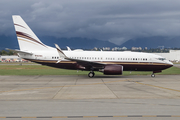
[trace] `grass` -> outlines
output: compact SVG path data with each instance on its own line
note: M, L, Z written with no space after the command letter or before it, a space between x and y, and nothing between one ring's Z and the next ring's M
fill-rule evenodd
M19 65L0 65L0 75L86 75L90 72L86 71L78 71L77 73L77 70L70 70L62 69L54 68L46 66L38 65L21 65L23 66ZM101 75L100 74L102 75L102 73L98 72L95 74L99 75L97 74Z
M35 64L39 65L41 65L33 62L0 62L0 65L11 65L9 64L13 65L12 64L16 65L19 64L32 65L37 65Z
M90 72L88 71L78 71L77 73L77 70L69 70L54 68L46 66L38 65L22 65L14 64L16 65L11 65L5 64L7 65L0 65L0 75L86 75ZM176 67L172 67L170 68L165 70L161 73L157 73L155 74L168 75L173 75L180 74L180 69ZM133 71L130 73L129 71L125 71L124 70L123 75L149 75L153 73L151 72L143 72ZM99 72L95 72L96 75L103 75L103 73Z

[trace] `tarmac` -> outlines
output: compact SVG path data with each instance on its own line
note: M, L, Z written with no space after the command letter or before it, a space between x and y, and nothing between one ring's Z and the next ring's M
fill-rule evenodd
M26 119L31 120L38 119L44 119L48 120L55 119L80 120L78 119L93 120L110 120L117 120L121 119L126 120L132 119L135 120L148 119L165 120L163 119L180 120L180 75L158 75L157 74L155 78L151 78L150 75L146 76L97 76L93 78L89 78L86 76L80 76L76 75L72 76L58 75L49 76L43 75L45 76L39 75L41 76L0 76L0 120L14 119L19 120Z

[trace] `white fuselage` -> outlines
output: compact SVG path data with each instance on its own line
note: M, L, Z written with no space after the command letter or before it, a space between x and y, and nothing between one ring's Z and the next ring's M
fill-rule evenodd
M120 64L125 65L123 64L133 63L133 65L137 64L138 65L143 63L144 64L156 64L173 65L171 62L160 56L153 54L149 53L135 52L131 52L127 51L123 52L113 51L87 51L79 50L75 50L73 51L63 51L66 55L68 57L73 59L77 59L81 60L98 62L108 64ZM55 48L51 48L50 46L50 49L46 51L32 51L33 55L22 54L18 54L20 55L20 57L31 60L40 61L54 61L54 63L58 61L59 60L59 56L57 51ZM64 59L59 63L63 63L63 61L69 61Z

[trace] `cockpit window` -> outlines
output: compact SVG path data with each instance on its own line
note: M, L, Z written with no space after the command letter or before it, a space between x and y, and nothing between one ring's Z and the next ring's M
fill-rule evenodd
M165 58L158 58L158 60L159 60L163 61L167 59Z

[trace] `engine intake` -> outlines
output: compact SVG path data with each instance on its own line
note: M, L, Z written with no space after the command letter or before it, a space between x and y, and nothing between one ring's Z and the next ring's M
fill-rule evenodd
M122 75L123 70L123 66L121 65L106 65L103 70L102 72L106 75Z

